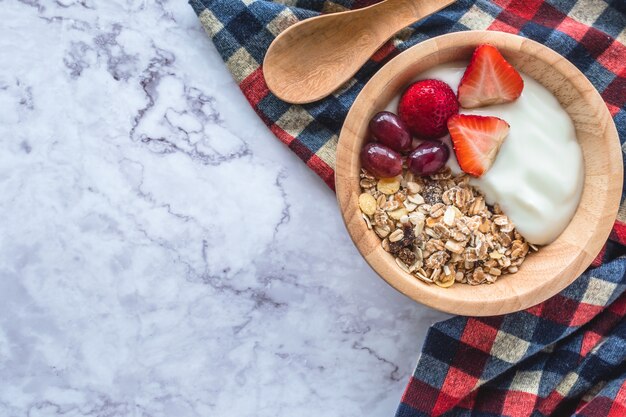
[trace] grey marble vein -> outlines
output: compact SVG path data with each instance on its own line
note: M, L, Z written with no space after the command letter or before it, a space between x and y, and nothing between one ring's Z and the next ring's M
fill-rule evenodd
M409 301L382 282L365 264L346 235L332 192L275 138L251 111L185 0L0 0L0 333L0 417L123 417L175 417L392 416L415 362L428 325L445 316Z

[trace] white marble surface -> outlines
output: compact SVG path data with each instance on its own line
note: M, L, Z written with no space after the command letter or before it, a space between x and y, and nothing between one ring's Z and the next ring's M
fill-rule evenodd
M428 324L445 316L413 303L383 283L357 254L344 230L332 192L265 128L250 110L186 2L170 0L0 0L0 311L0 415L8 417L81 416L109 417L266 416L392 416L415 362Z

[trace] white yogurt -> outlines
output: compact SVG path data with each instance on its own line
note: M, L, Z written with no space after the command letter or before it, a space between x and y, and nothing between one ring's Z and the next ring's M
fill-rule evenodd
M471 183L482 191L490 204L497 203L516 225L517 229L529 242L540 245L547 244L555 240L566 227L573 216L579 203L583 187L584 171L582 152L576 138L574 126L566 111L562 109L556 98L537 81L523 74L524 89L520 98L512 103L489 106L477 109L461 109L461 113L498 117L510 123L510 131L501 148L492 167L480 178L472 179ZM438 66L421 74L417 79L439 79L449 84L455 93L466 66L463 62ZM448 164L454 172L461 172L453 151ZM398 96L388 106L388 111L397 112ZM450 137L441 138L450 146Z

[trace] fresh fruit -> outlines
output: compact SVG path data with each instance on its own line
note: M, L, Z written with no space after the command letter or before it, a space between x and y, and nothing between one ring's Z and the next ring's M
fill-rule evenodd
M402 160L400 154L386 146L376 143L368 143L362 148L360 155L361 162L363 167L375 176L379 178L386 178L398 176L402 171Z
M436 139L445 135L448 131L446 123L449 117L458 113L459 105L456 97L453 91L448 84L439 80L427 79L412 84L403 94L400 100L398 108L398 113L400 118L408 127L410 132L422 139Z
M457 159L462 170L467 173L473 176L478 177L482 176L492 165L495 159L499 149L508 133L510 128L509 124L505 121L496 117L458 114L452 117L448 121L448 126Z
M442 142L435 140L430 140L422 143L410 154L407 160L408 167L415 175L429 175L434 173L441 169L444 166L448 159L450 154L449 148Z
M370 120L369 125L370 132L378 142L396 151L401 153L410 151L412 146L412 138L407 127L398 116L393 113L387 111L383 111L378 113Z
M515 100L521 95L524 85L523 80L518 72L508 63L497 49L493 45L484 44L477 47L474 52L470 62L460 82L458 89L458 101L463 108L474 108L483 106L510 102Z

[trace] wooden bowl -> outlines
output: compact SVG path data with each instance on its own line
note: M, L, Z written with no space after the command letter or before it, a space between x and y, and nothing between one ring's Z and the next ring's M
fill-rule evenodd
M588 267L607 239L616 216L620 200L623 174L622 157L616 128L604 102L593 86L576 67L556 52L534 41L507 33L488 31L466 31L439 36L410 48L386 64L366 85L353 104L342 129L337 149L336 170L336 185L337 197L348 232L361 254L372 268L392 286L412 299L436 309L455 314L478 316L498 315L518 311L542 302L565 288ZM367 138L368 121L376 112L380 111L420 73L442 63L469 59L475 47L483 43L489 43L497 47L514 67L532 77L551 91L573 120L584 157L585 180L580 204L570 224L554 242L528 256L518 273L504 276L491 285L474 286L458 284L446 289L423 282L403 271L397 266L392 255L382 249L379 237L367 228L358 206L360 162L359 153Z

